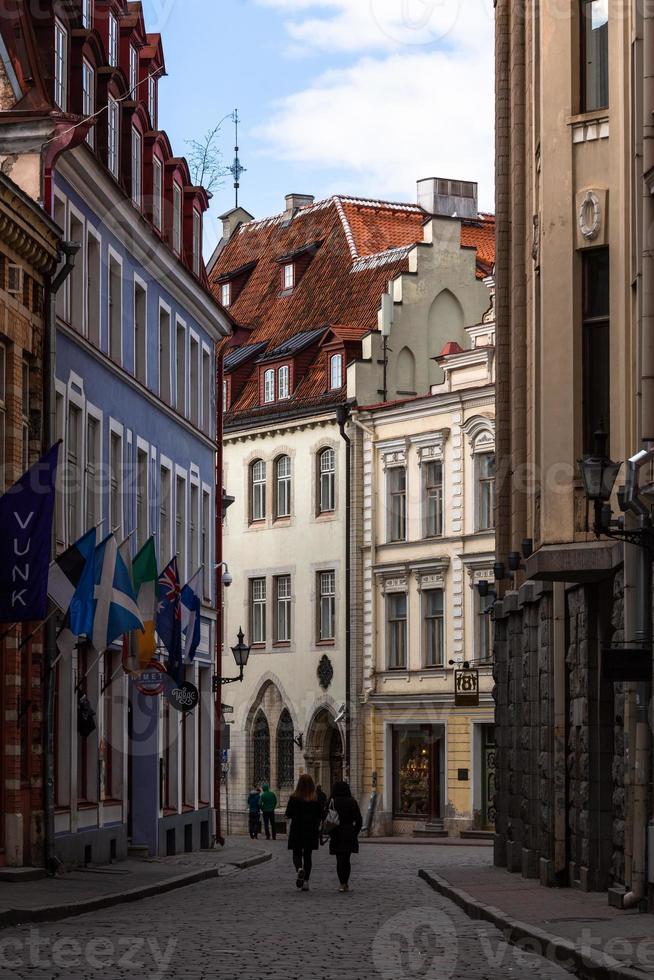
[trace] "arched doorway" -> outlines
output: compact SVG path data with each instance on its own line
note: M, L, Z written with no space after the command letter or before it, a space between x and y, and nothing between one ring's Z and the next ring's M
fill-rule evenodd
M334 783L343 779L343 767L344 753L343 742L340 731L328 709L324 708L316 714L310 726L306 742L305 757L308 771L313 777L316 783L322 786L324 792L329 794Z

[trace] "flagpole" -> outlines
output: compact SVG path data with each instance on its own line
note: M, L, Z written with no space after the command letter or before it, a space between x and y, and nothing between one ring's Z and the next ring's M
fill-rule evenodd
M78 693L83 683L92 671L97 666L101 659L105 651L99 653L96 659L87 670L76 686L74 693Z
M47 625L59 611L58 607L55 607L46 618L45 620L41 621L37 627L25 638L21 642L16 650L18 651L22 650L31 639L38 633L40 629ZM0 638L0 639L4 639L4 637Z
M123 669L122 662L115 671L108 682L105 682L101 688L100 694L103 695L107 689L111 686L116 678Z

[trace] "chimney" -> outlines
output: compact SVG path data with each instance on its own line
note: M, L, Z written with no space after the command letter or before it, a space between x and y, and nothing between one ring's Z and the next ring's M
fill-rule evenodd
M253 216L243 208L239 206L227 212L221 216L223 230L222 237L224 241L228 241L240 225L253 220Z
M434 178L428 178L417 181L417 202L428 213L434 215L465 218L478 218L478 184L474 182Z
M315 199L313 195L292 193L285 196L285 205L286 218L292 218L297 211L303 208L313 205Z

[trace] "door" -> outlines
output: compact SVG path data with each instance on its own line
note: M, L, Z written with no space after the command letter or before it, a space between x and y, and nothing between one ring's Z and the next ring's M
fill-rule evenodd
M494 726L485 724L482 728L482 818L484 829L494 830L496 812L495 805L495 792L496 752Z

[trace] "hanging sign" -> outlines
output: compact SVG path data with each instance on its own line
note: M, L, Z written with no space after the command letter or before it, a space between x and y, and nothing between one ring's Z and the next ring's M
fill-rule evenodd
M134 682L139 692L145 696L150 697L156 697L162 694L166 688L166 681L170 680L164 665L153 660L148 667L136 677L134 678Z
M468 669L455 670L455 706L460 707L479 707L479 671L476 669Z
M192 711L196 707L199 702L199 692L196 686L189 682L184 682L182 685L174 687L167 693L167 699L170 705L177 710L184 713Z

